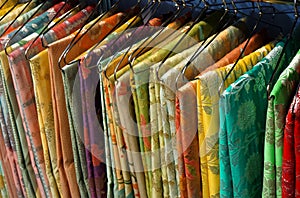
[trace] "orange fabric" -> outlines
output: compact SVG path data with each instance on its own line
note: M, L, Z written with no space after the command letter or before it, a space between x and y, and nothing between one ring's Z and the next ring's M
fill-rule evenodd
M200 73L200 75L201 75L209 71L215 70L215 69L226 66L227 65L235 62L239 56L245 45L247 41L247 40L241 44L230 52L217 62L214 64L210 66ZM244 56L248 55L260 47L264 44L268 42L269 38L268 40L265 35L266 35L264 31L261 32L256 34L252 36L244 52L243 56Z

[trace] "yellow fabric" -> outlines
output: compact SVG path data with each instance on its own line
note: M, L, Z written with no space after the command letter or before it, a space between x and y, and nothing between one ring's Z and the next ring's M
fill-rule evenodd
M138 63L144 60L148 57L152 56L154 53L158 53L164 51L164 52L169 50L165 49L164 50L162 46L163 46L167 45L172 39L168 38L160 43L157 43L154 48L144 53L140 54L140 56L134 61ZM130 69L130 65L128 63L127 65L117 71L116 76L117 79ZM109 77L109 80L113 82L114 80L114 67L112 70L111 66L112 67L118 66L113 64L114 65L108 65L108 68L106 69L110 68L111 73L107 73ZM182 27L179 31L182 33L186 32L190 26L192 22L188 22L183 28ZM177 40L180 39L180 36L176 35L177 36ZM135 49L134 47L131 51L132 54ZM168 34L170 34L170 32L166 31L166 35L165 36ZM135 46L139 48L139 44ZM163 38L165 37L163 36L162 36ZM152 42L151 45L152 47ZM152 40L151 38L150 40Z
M2 6L2 10L3 9L9 8L14 5L19 1L17 0L8 0L6 3L6 0L1 0L0 2L0 6Z
M198 125L198 129L201 163L201 176L209 178L202 180L202 186L209 189L208 196L212 197L219 194L220 188L219 163L218 155L219 149L218 141L219 123L219 108L218 104L219 98L218 89L223 80L233 65L232 64L219 68L213 71L208 72L201 76L198 76L196 93L197 92ZM226 89L229 85L237 80L241 75L250 70L265 56L271 51L274 46L274 43L270 43L250 54L242 59L240 59L229 77L225 81L224 85L221 92Z
M47 170L47 175L53 175L49 171L53 172L55 179L52 176L48 177L50 185L51 190L53 197L57 197L61 196L61 187L60 180L57 163L57 155L55 135L53 111L51 102L51 97L50 74L48 60L48 54L46 49L30 60L30 65L32 77L34 88L35 99L37 108L38 118L42 140L44 156L50 156L51 159L45 159L46 168Z
M13 20L18 16L27 12L34 8L37 5L36 2L31 2L27 7L27 3L18 5L16 8L15 8L9 13L0 21L0 25L4 24ZM26 6L26 9L21 13L21 12Z
M13 7L12 5L11 7L3 9L0 10L0 17L4 16L4 15L10 11ZM16 6L11 12L12 12L17 9L21 6L23 6L23 4L20 4Z

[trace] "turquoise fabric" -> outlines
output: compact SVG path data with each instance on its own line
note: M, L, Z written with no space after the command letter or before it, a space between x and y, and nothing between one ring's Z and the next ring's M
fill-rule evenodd
M242 76L234 83L225 90L220 99L220 125L219 140L220 148L219 152L220 162L220 197L261 197L263 182L264 139L265 133L266 117L268 100L267 97L267 86L284 46L284 42L279 42L269 55L267 56L252 69ZM299 48L299 43L292 39L288 44L275 75L274 82L278 79L279 75L285 67L287 67L291 60L297 52L297 45Z

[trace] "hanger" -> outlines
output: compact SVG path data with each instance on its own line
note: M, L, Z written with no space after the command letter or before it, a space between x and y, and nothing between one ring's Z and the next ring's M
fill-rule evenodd
M114 4L110 10L103 13L101 15L96 21L94 21L92 25L87 28L84 33L80 35L81 32L85 26L94 16L94 15L97 14L98 7L99 9L103 0L100 0L97 4L95 9L93 13L91 13L86 21L86 24L85 24L78 30L76 34L72 40L65 49L59 59L58 64L59 69L62 70L62 60L65 65L68 64L66 60L67 55L72 48L72 47L76 45L85 34L95 25L108 13L116 10L118 7L121 0L119 0ZM77 60L73 61L75 62L79 61ZM77 41L76 39L77 37Z
M183 35L180 39L170 51L167 55L162 61L158 67L156 69L156 76L159 81L161 81L160 77L159 76L159 71L162 66L172 53L172 51L174 51L181 42L188 34L197 23L202 19L206 12L210 7L210 5L205 1L207 0L202 0L198 3L204 2L202 3L204 3L204 8L203 8L198 16L186 33L184 34ZM197 5L199 6L201 4Z
M116 80L117 82L116 75L116 71L118 71L118 69L128 53L129 53L131 49L134 45L134 43L132 43L122 57L122 58L116 66L114 70L114 77ZM161 30L154 34L156 34L156 35L149 43L147 38L142 44L140 44L137 48L128 58L128 62L130 66L131 64L131 63L130 59L135 52L142 46L143 46L147 41L149 45L152 41L154 39L161 33L163 29L161 29ZM174 2L177 9L177 13L176 11L175 14L166 19L161 26L164 26L169 23L169 22L173 17L178 15L179 5L174 1L172 2ZM156 13L161 4L161 1L158 1L158 5L156 6L154 11L153 12L152 11L153 15L149 17L149 19L146 24L150 23L149 22L153 17ZM138 56L141 51L136 55ZM133 33L132 38L134 35ZM145 27L144 25L143 29ZM152 37L148 38L151 39L151 38ZM112 61L114 59L113 57ZM106 72L105 75L106 77Z
M17 19L24 11L25 10L26 10L31 3L35 1L33 0L29 0L31 1L27 2L26 6L22 9L20 13L16 16L12 23L9 24L13 24ZM1 22L11 11L12 11L20 4L18 0L18 2L12 6L10 10L3 15L0 19ZM2 5L1 5L0 9L4 6L7 1ZM5 29L4 34L6 31ZM1 37L3 35L2 33Z
M225 24L223 21L224 20L225 20L227 15L229 14L229 9L227 4L225 0L223 0L223 5L224 3L223 9L224 7L224 13L221 17L218 23L218 26L217 24L210 33L208 37L202 41L201 45L199 47L194 53L191 57L190 59L182 69L180 73L178 74L176 78L175 83L176 91L178 88L178 82L180 75L183 79L186 70L199 55L203 52L205 48L209 46L213 41L221 32L222 30L228 26L236 19L237 15L237 7L236 7L234 2L231 2L233 6L234 10L234 14L228 19L227 20ZM209 41L210 42L206 43L208 39ZM214 36L211 38L209 37Z
M52 26L47 28L46 30L41 32L40 35L41 39L41 43L43 47L44 48L48 48L48 46L45 42L44 40L45 40L44 36L57 24L53 25ZM66 13L65 12L65 16L68 16L72 11L78 9L76 8L84 7L85 5L85 1L84 3L80 2L80 3ZM57 23L58 24L66 17L62 17Z
M128 19L129 16L127 16L119 22L106 36L108 36L110 34L118 28L119 28L120 25L125 23ZM71 64L79 61L81 60L76 60L72 61L69 63L66 62L66 57L68 52L64 54L64 57L62 56L65 64ZM131 8L130 9L130 10L134 10L138 8L139 7L141 6L139 4L140 0L136 5ZM83 37L86 32L87 34L87 30L74 44L74 45ZM104 38L100 41L99 41L100 43L106 38ZM147 9L147 8L141 10L143 10L143 11ZM70 51L70 50L71 49L67 50Z
M240 54L239 55L239 56L223 80L221 84L218 89L218 93L220 97L221 96L221 92L223 87L225 83L225 82L230 75L231 73L234 69L237 64L242 57L249 43L251 38L255 33L259 24L261 23L262 16L263 14L260 6L258 2L255 3L257 3L257 7L259 11L259 13L258 11L259 17L248 38Z
M121 35L124 35L125 34L127 29L131 28L132 24L136 22L135 21L139 18L137 17L142 17L143 13L148 10L150 12L148 12L144 15L146 16L151 12L151 8L148 4L137 14L139 15L136 15L134 19L123 32L121 32L119 36L117 37L119 38L114 39L112 46L113 45L123 36ZM90 53L96 49L102 42L102 40L100 41L90 49L86 57L90 56ZM99 57L98 63L102 61L103 55ZM141 0L139 0L137 4L140 4L141 2ZM136 33L137 28L133 31L133 35L135 31ZM151 19L151 18L145 23L147 24ZM152 3L150 3L154 6L156 4ZM86 61L86 59L83 60ZM152 2L154 2L153 0ZM114 56L115 58L115 55Z
M0 21L1 21L12 11L19 5L20 5L20 2L18 1L8 10L10 11L6 12L2 17L1 15ZM22 9L21 13L25 10L32 1L33 0L30 0L25 7L25 8ZM1 4L1 8L5 5L7 1L2 5Z
M147 46L152 43L153 40L158 37L163 30L162 28L161 30L156 33L154 37L149 37L151 38L147 39L141 44L129 55L128 60L129 65L131 70L133 70L133 63L138 56L143 53L144 53L144 48L145 50ZM116 71L117 72L121 64L129 52L133 45L131 45L123 56L122 58L117 65L114 70L114 79L117 83ZM179 6L171 19L174 19L178 17L180 13ZM187 6L188 5L184 2L186 1L182 1L183 8L186 8ZM170 19L165 21L167 22L162 25L163 26L171 21ZM177 2L173 1L175 4L175 6L178 5ZM108 78L106 72L104 72L106 78ZM139 48L140 50L142 47L142 50L138 52ZM149 42L146 44L144 43ZM131 57L135 56L134 57L134 58Z
M50 25L53 21L53 20L57 18L60 13L65 7L67 4L72 3L71 0L66 0L64 5L59 9L55 15L47 24L38 35L38 36L35 37L31 43L25 50L25 56L26 60L29 60L28 53L31 48L33 45L40 37L45 31L49 31L50 30L55 26L65 19L65 18L69 16L69 15L74 9L74 8L69 10L69 11L62 15L62 17L52 25L50 27ZM78 4L75 8L80 6L80 4Z
M39 9L37 9L31 17L29 17L23 25L17 29L17 30L13 35L8 41L9 42L6 42L4 46L4 50L7 56L8 56L7 48L10 42L23 28L29 21L35 17L35 16L39 11L46 3L48 1L44 1ZM14 21L9 25L4 32L6 32L9 28L14 22L17 18L17 16ZM30 0L30 4L33 1L35 0Z
M143 50L139 51L136 55L135 53L140 47L141 49L142 45L144 50L147 46L148 45L143 46L147 41L150 45L154 39L156 39L160 34L163 30L162 28L152 39L152 37L148 38L151 39L150 41L146 40L132 53L130 55L128 58L129 65L133 72L133 64L136 58L140 56L140 55L145 52ZM167 24L173 20L175 20L184 10L187 6L186 2L184 1L182 1L183 10L182 8L181 10L179 4L175 1L173 1L174 4L176 9L177 9L175 13L168 20L164 22L163 27ZM118 70L118 68L115 69Z
M157 2L153 1L149 3L149 2L148 0L147 6L145 8L151 12L153 7L154 5L155 7L155 3ZM127 54L127 52L128 54L131 48L134 44L132 44L127 50L124 55L123 54L121 61L117 64L119 65L124 59ZM150 14L149 20L144 24L147 24L151 19L155 13L157 11L153 11L152 14L151 16ZM117 54L115 54L111 60L115 60L113 59L116 58ZM97 65L101 65L101 60L99 60L97 64ZM104 72L104 73L106 77L106 72ZM102 72L102 70L101 68L101 71L98 72ZM149 6L152 5L151 7ZM102 68L102 66L100 67Z
M9 0L6 0L0 7L1 10L6 4Z
M288 44L292 37L299 17L297 6L298 6L297 1L298 0L294 0L293 9L294 7L294 16L295 16L293 24L291 29L287 36L287 39L285 43L281 53L278 60L277 61L275 68L269 81L267 85L267 97L269 101L272 98L271 93L272 90L271 90L273 86L273 82L280 63L286 49Z

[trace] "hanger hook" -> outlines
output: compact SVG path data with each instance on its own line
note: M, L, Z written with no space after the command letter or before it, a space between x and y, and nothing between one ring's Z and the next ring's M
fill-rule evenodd
M287 36L287 39L285 43L279 58L273 72L271 77L267 85L267 97L269 101L272 98L271 93L273 85L273 81L278 68L284 53L287 46L287 45L292 37L299 17L298 9L298 5L297 0L294 0L293 6L294 10L294 22L290 31Z
M243 55L249 43L251 38L254 34L258 26L261 21L262 17L263 14L260 6L258 2L257 3L257 7L259 11L259 17L249 36L249 37L246 42L242 50L234 64L233 64L223 80L222 81L218 89L218 94L220 98L221 94L223 88L225 84L225 82L229 77Z

